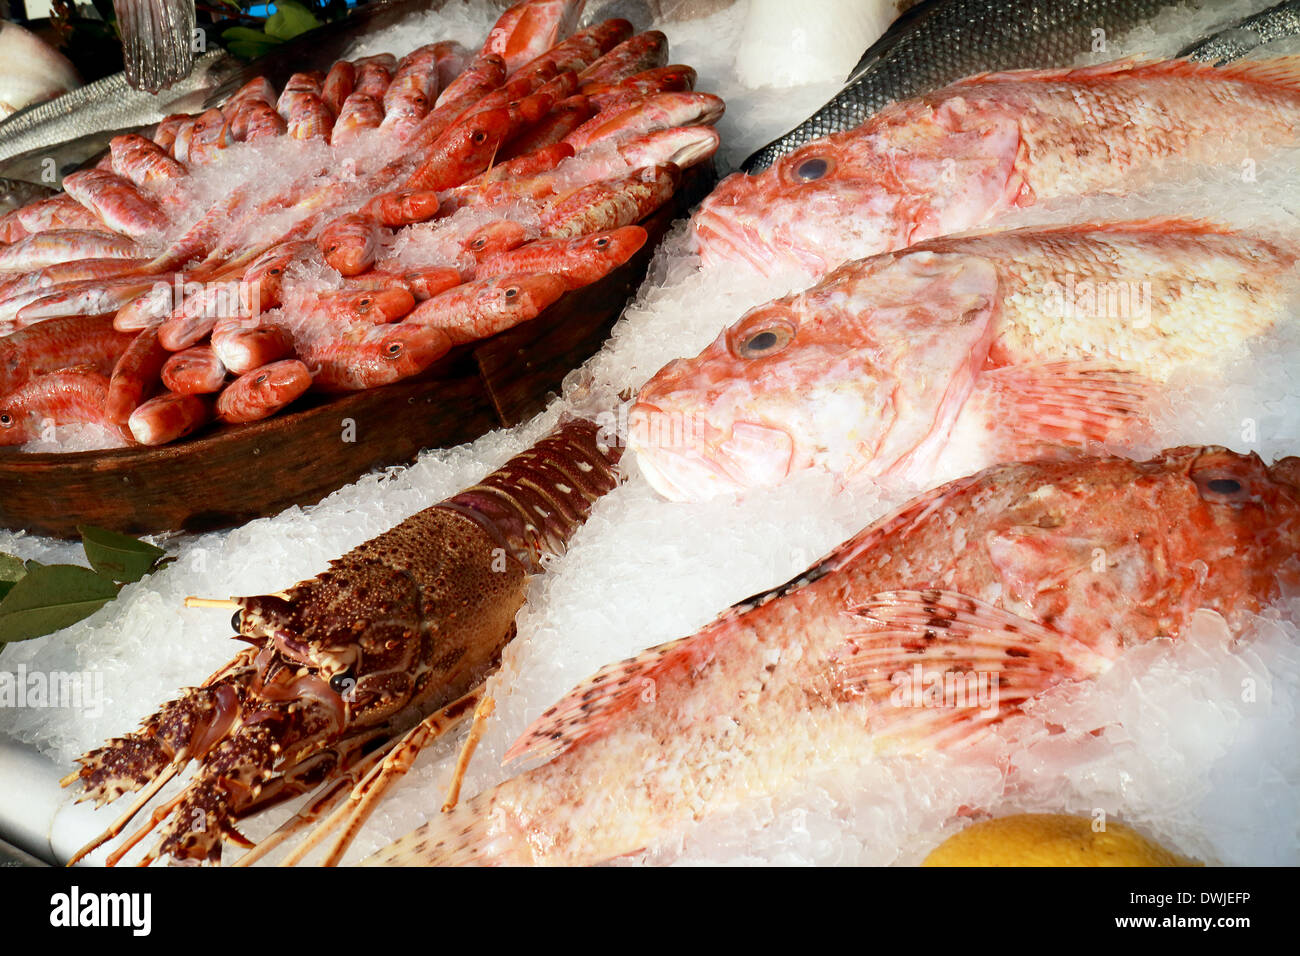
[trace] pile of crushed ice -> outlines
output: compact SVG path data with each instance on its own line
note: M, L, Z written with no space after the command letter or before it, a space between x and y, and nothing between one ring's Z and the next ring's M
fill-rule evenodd
M913 863L971 816L1032 809L1106 814L1133 824L1179 852L1215 863L1300 863L1295 837L1300 809L1300 761L1292 745L1300 697L1300 635L1292 624L1265 619L1235 639L1206 617L1177 643L1159 642L1131 651L1100 681L1047 694L1024 720L1018 745L993 740L980 755L884 758L813 784L789 801L758 801L735 814L709 821L648 857L655 862ZM184 685L198 683L235 652L226 611L184 610L185 595L267 594L320 571L328 560L470 483L547 432L565 408L609 409L619 390L639 385L668 359L697 351L745 309L798 283L796 275L741 285L702 275L679 228L657 254L650 277L602 353L567 380L565 401L523 427L491 434L467 447L427 452L414 466L367 476L309 509L296 508L229 532L164 541L180 558L86 621L56 635L5 649L4 666L103 674L105 697L98 711L33 710L5 712L3 728L67 766L78 753L130 728ZM789 578L908 495L908 489L860 485L841 489L826 475L805 473L777 489L697 505L660 501L631 464L629 482L599 502L566 554L535 580L502 668L489 685L498 705L465 783L466 796L503 779L500 758L525 727L568 689L608 662L694 631L731 603ZM1220 440L1237 449L1300 450L1293 351L1238 368L1212 401L1192 384L1175 420L1197 442ZM673 44L673 60L696 65L702 87L719 91L730 103L723 131L734 161L819 105L739 87L724 53L740 29L743 2L701 21L663 25ZM458 733L434 745L374 816L347 859L357 860L437 813L461 737ZM74 546L0 533L0 550L48 561L76 559ZM1201 215L1248 211L1245 193L1189 186L1179 201L1198 202ZM425 15L418 37L372 38L355 53L415 46L429 34L436 15ZM1258 447L1229 432L1245 408L1256 411ZM1162 32L1155 52L1171 52L1202 31L1200 23L1181 34ZM1258 187L1258 206L1286 207L1272 182ZM1173 195L1127 206L1150 213ZM105 826L119 809L111 806L97 815Z

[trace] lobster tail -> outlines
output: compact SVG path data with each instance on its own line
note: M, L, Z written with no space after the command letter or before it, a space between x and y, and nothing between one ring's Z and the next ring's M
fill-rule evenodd
M557 430L485 477L482 481L436 506L459 511L479 520L528 570L539 570L542 553L561 553L574 532L583 524L594 502L614 488L620 482L615 470L623 448L603 443L596 423L580 418L563 423Z

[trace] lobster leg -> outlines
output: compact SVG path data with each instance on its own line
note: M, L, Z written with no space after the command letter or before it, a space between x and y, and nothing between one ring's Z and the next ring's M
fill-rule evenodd
M452 810L458 802L461 786L470 761L477 747L487 720L495 710L495 700L491 697L484 697L475 710L471 727L463 745L453 772L452 780L448 788L447 796L441 809L444 813Z
M441 737L468 717L482 697L482 684L448 706L428 716L403 736L378 766L374 767L353 789L346 803L337 809L313 831L285 862L286 866L296 865L336 827L342 824L343 829L324 862L325 866L334 866L346 851L378 803L396 781L406 774L423 748Z
M361 760L338 779L323 785L312 800L265 838L260 841L232 865L236 867L250 866L278 847L295 834L318 820L341 801L400 740L394 739L387 742L381 747Z

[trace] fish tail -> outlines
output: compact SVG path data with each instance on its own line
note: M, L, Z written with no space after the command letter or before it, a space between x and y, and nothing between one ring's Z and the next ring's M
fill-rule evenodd
M493 827L491 810L494 790L479 794L447 812L437 814L419 827L364 860L363 866L486 866L525 862L512 852L511 840Z

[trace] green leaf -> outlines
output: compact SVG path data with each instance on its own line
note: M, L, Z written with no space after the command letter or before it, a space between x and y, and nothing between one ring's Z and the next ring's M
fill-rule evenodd
M307 7L292 0L276 0L274 13L267 19L264 29L267 35L282 40L288 40L322 24Z
M20 579L27 571L26 565L23 559L4 553L0 553L0 581L12 583Z
M164 555L164 550L126 535L93 526L79 526L78 530L81 535L84 549L91 565L97 571L117 582L135 582L150 572Z
M92 614L117 595L119 587L91 569L73 565L48 565L34 568L21 578L0 602L0 644L31 639L58 631Z
M236 25L222 32L223 43L229 52L244 59L254 59L270 52L282 44L281 40L266 35L262 31Z
M0 552L0 600L11 590L15 583L27 573L27 567L23 560L15 556Z

